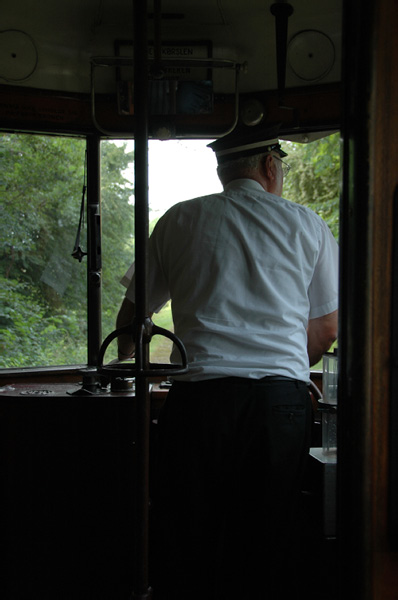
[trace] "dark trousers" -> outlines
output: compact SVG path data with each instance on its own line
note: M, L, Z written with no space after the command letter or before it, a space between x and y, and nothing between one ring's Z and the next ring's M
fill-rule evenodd
M292 381L259 381L236 378L226 378L192 383L174 382L159 420L158 474L153 501L155 546L154 600L206 599L210 600L296 597L295 567L299 562L300 545L296 529L298 504L302 478L309 449L312 415L311 400L305 383Z

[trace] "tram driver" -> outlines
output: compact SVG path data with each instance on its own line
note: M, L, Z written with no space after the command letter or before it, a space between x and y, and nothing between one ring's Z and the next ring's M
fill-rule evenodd
M155 599L205 598L211 600L266 598L266 591L275 588L275 597L284 598L296 589L294 570L300 559L295 526L302 478L309 450L312 409L308 388L310 366L318 362L336 338L338 298L338 246L325 222L311 210L282 197L286 153L281 146L275 129L244 133L238 130L210 144L218 160L218 174L225 191L175 204L158 222L149 240L149 310L156 313L171 298L174 330L188 353L188 372L175 377L159 419L158 475L153 499L157 558L153 584ZM117 318L117 328L132 322L134 316L135 282L132 277ZM119 339L119 360L134 355L134 342L122 335ZM171 362L180 362L177 350L172 350Z

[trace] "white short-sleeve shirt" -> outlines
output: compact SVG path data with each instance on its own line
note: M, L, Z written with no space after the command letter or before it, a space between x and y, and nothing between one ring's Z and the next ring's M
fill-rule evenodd
M239 179L228 184L224 192L183 202L172 207L157 223L149 243L149 311L157 312L171 298L175 333L184 344L188 355L189 371L178 378L193 381L218 377L232 376L258 379L270 375L280 375L309 381L306 328L309 319L325 316L338 308L338 246L326 223L311 210L264 191L260 184L250 179ZM127 288L126 296L135 301L133 266L121 280ZM178 351L173 349L171 362L180 362Z

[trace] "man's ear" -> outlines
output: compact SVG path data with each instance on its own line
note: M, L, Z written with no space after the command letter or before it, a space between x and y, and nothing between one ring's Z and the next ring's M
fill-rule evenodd
M262 169L262 173L265 178L270 181L274 181L276 177L275 161L273 159L272 155L268 154L263 159L261 165Z

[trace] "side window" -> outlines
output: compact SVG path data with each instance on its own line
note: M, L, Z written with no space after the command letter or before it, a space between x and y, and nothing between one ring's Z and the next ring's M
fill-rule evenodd
M134 259L134 187L133 183L134 175L134 142L106 140L101 142L101 214L102 236L102 339L104 340L116 328L116 314L124 296L125 288L120 284L120 280ZM116 357L116 344L114 354L109 360Z
M0 222L1 237L0 278L0 367L9 367L77 364L86 362L86 268L71 256L76 235L84 177L85 139L2 133L0 137L0 190L2 211ZM86 247L83 233L82 245Z

